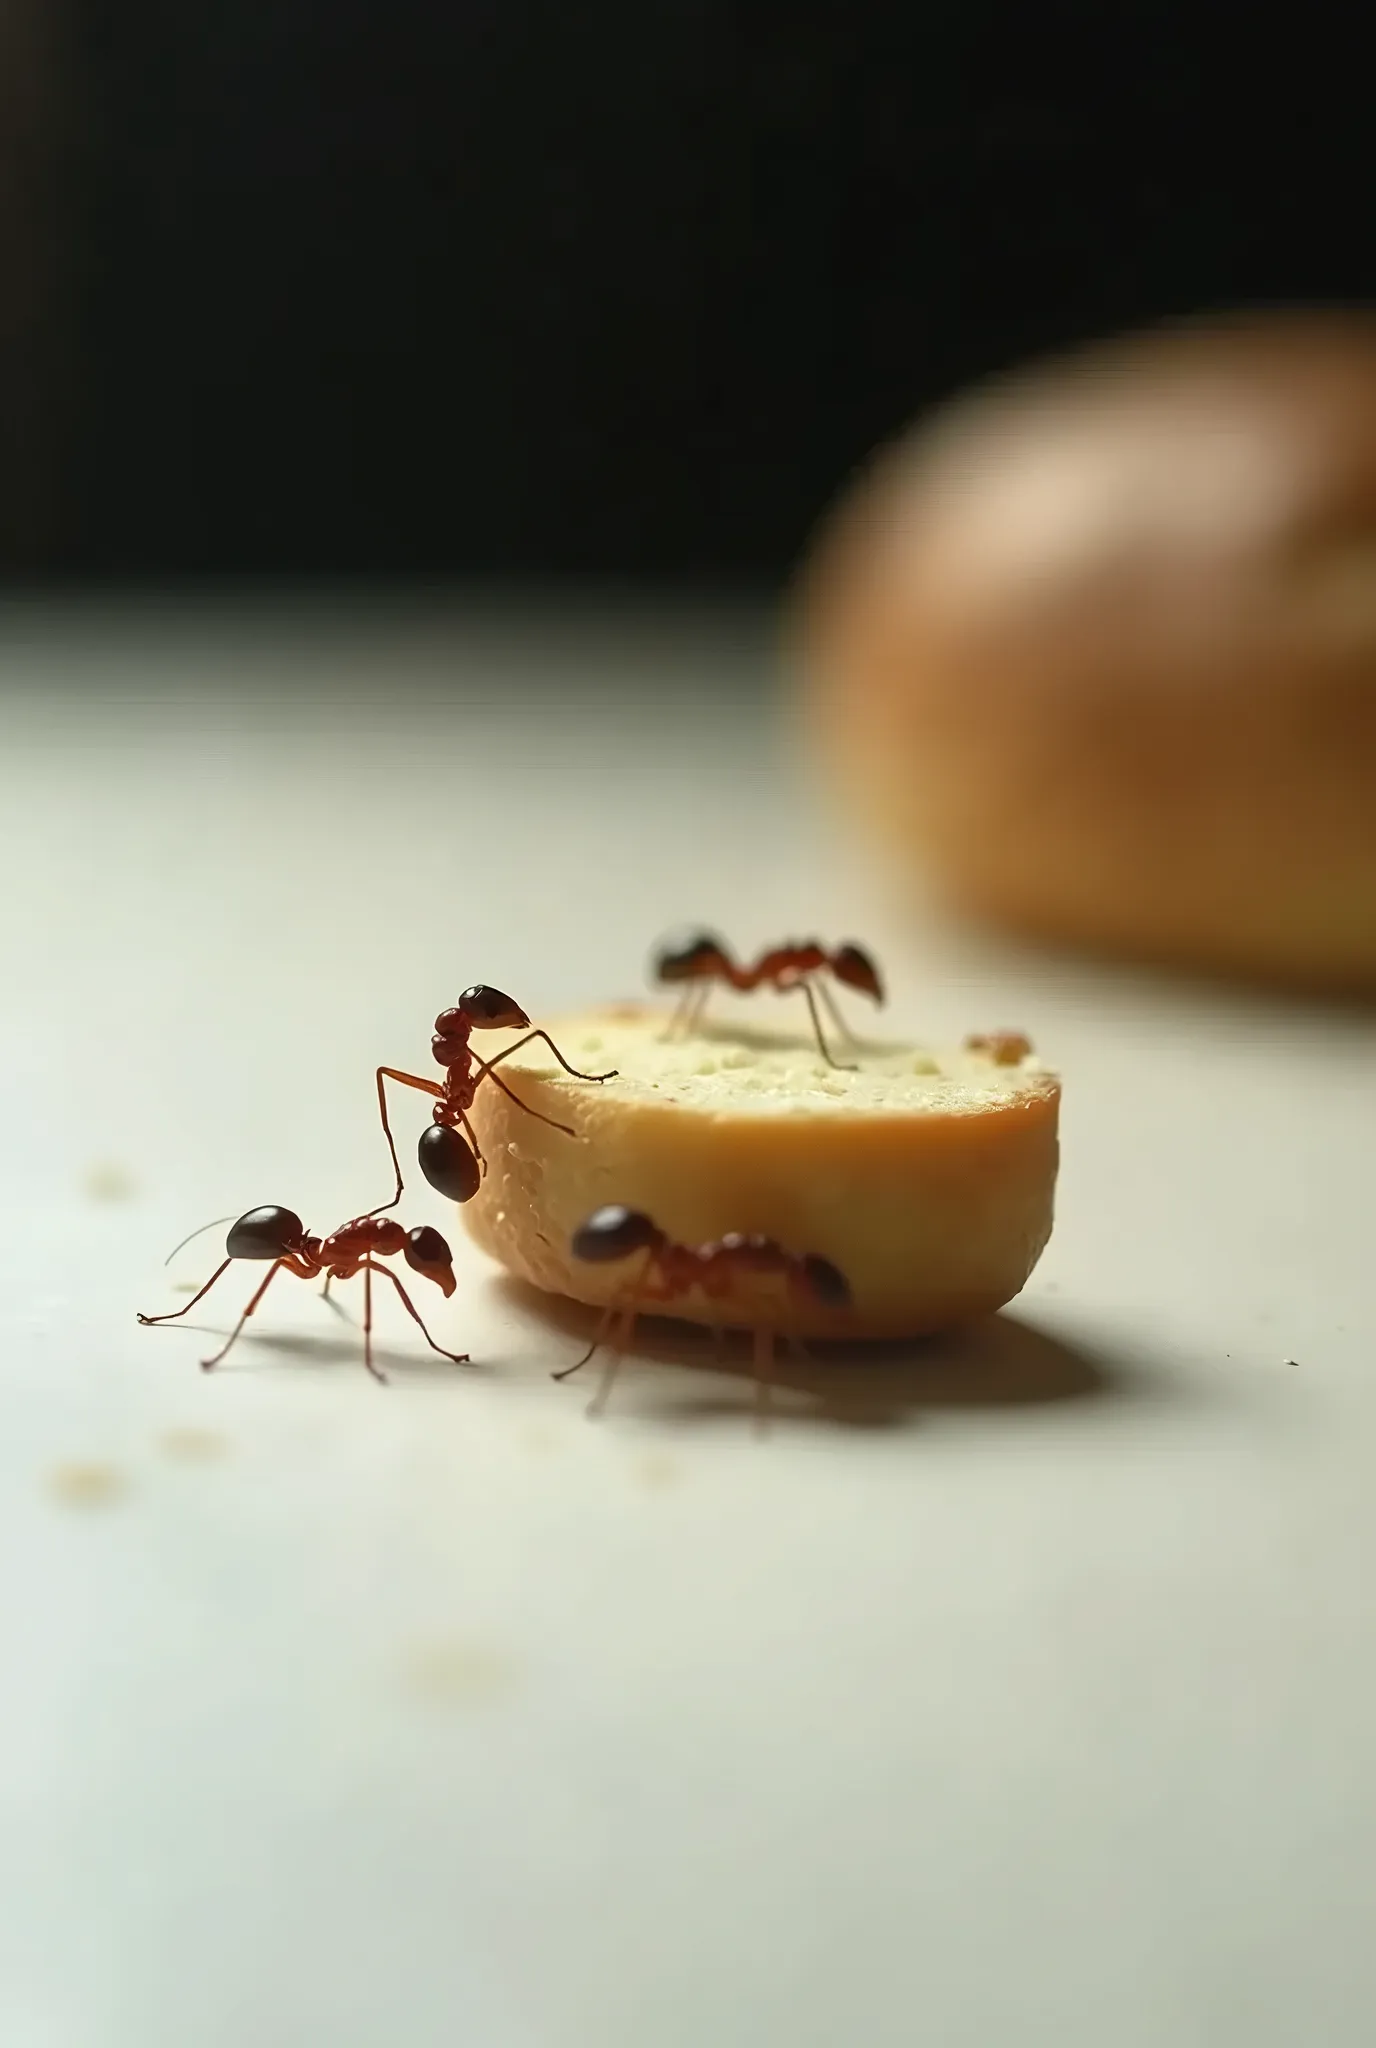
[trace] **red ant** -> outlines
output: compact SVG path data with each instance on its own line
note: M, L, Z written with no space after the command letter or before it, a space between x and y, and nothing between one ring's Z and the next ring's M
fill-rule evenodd
M1033 1048L1030 1040L1023 1033L1011 1031L999 1031L987 1034L970 1034L964 1041L964 1050L986 1055L994 1065L1015 1066L1031 1055Z
M361 1270L364 1277L364 1363L370 1373L381 1382L387 1377L373 1364L371 1353L372 1275L376 1272L391 1281L405 1307L434 1351L458 1364L469 1363L467 1355L450 1353L435 1342L397 1275L375 1260L401 1252L412 1270L434 1282L447 1299L456 1289L450 1246L438 1231L427 1225L407 1231L395 1219L366 1216L350 1220L324 1239L310 1235L294 1211L268 1204L246 1212L234 1222L226 1238L226 1258L211 1277L182 1309L157 1316L138 1314L138 1323L148 1326L180 1318L201 1300L236 1260L272 1262L227 1341L213 1356L200 1362L209 1371L224 1358L259 1305L276 1273L284 1269L304 1279L326 1276L324 1293L328 1296L330 1281L348 1279Z
M525 1113L572 1137L575 1131L521 1101L492 1069L532 1040L543 1039L562 1068L575 1078L600 1083L615 1077L615 1071L591 1076L571 1067L544 1029L530 1028L530 1018L510 997L487 985L474 985L462 993L457 1004L442 1011L436 1019L431 1053L446 1071L443 1084L386 1066L375 1070L379 1110L396 1178L396 1194L369 1214L377 1215L395 1206L403 1193L403 1181L387 1111L385 1083L389 1079L435 1097L433 1120L419 1140L418 1159L426 1180L442 1196L461 1204L477 1193L486 1164L467 1113L482 1080L489 1078ZM524 1030L526 1035L487 1061L475 1063L469 1037L474 1030Z
M732 1233L696 1248L672 1240L646 1213L608 1204L593 1212L574 1232L569 1245L574 1257L590 1263L612 1263L641 1252L645 1255L632 1283L628 1300L607 1305L590 1347L575 1364L551 1375L561 1381L583 1367L603 1344L614 1321L620 1318L623 1327L588 1413L592 1416L604 1407L622 1357L631 1340L637 1316L647 1303L668 1302L696 1287L710 1300L726 1301L738 1276L780 1274L790 1295L805 1304L844 1309L851 1301L850 1285L835 1264L816 1254L794 1255L770 1237ZM775 1331L761 1325L754 1330L754 1357L761 1421L766 1411L773 1372Z
M694 932L667 943L656 952L652 964L652 977L662 985L687 984L666 1036L681 1027L689 1033L701 1023L714 983L720 981L745 994L767 983L781 993L801 990L807 1002L819 1050L831 1067L855 1070L834 1059L824 1039L816 998L820 995L837 1030L854 1042L825 982L815 978L828 971L841 984L860 991L881 1005L885 998L877 966L863 949L851 942L829 950L817 941L793 942L765 950L752 966L736 965L727 947L711 932Z

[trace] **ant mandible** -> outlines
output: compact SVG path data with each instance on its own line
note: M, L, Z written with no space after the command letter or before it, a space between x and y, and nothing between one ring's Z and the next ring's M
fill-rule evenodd
M574 1257L590 1263L614 1263L638 1253L644 1254L625 1301L608 1304L588 1350L575 1364L551 1375L556 1380L566 1379L587 1363L601 1346L618 1317L622 1326L588 1413L593 1416L604 1407L622 1357L631 1340L637 1316L647 1304L668 1302L696 1287L710 1300L728 1300L738 1276L781 1275L791 1296L806 1304L841 1309L851 1304L851 1290L844 1274L831 1262L816 1254L793 1254L768 1236L733 1233L695 1248L672 1240L645 1212L609 1204L593 1212L574 1232L569 1245ZM759 1419L763 1421L772 1384L775 1332L765 1325L754 1330L754 1353Z
M458 1364L469 1363L467 1354L452 1354L436 1343L397 1275L376 1259L402 1253L412 1270L435 1283L447 1299L456 1287L450 1247L439 1231L427 1225L407 1231L394 1219L369 1216L354 1218L323 1239L308 1233L297 1214L275 1204L247 1211L234 1222L226 1237L226 1257L213 1275L181 1309L161 1315L137 1314L138 1323L149 1326L180 1318L201 1300L235 1261L272 1261L268 1272L254 1292L226 1343L210 1358L200 1361L204 1370L212 1369L226 1356L279 1271L286 1270L305 1280L324 1274L326 1295L331 1281L347 1279L362 1271L364 1278L364 1364L373 1377L384 1382L386 1377L374 1364L371 1356L372 1276L375 1272L392 1282L404 1306L433 1350Z
M657 950L652 963L652 977L662 985L687 984L666 1036L680 1028L689 1033L701 1023L714 983L721 982L744 994L768 983L781 993L801 990L807 1002L819 1050L830 1066L852 1072L854 1067L833 1058L824 1036L816 999L820 994L834 1026L848 1039L854 1040L825 982L816 977L828 972L841 984L857 990L882 1005L884 995L878 969L868 954L853 942L829 950L818 941L792 942L765 950L752 965L737 965L724 943L713 934L701 930L667 942Z
M427 1182L442 1196L461 1204L477 1193L486 1164L467 1112L482 1081L488 1078L525 1113L572 1137L573 1130L521 1101L493 1069L534 1039L543 1039L562 1068L575 1078L600 1083L615 1077L615 1071L590 1076L572 1068L544 1029L531 1028L529 1016L507 995L481 983L463 991L457 1004L442 1011L436 1019L431 1053L446 1073L443 1084L386 1066L375 1070L379 1110L396 1178L395 1196L369 1213L376 1216L395 1206L403 1192L402 1175L388 1116L385 1084L388 1079L435 1097L433 1119L418 1143L418 1160ZM523 1030L526 1035L485 1062L476 1062L469 1040L473 1030L510 1030Z

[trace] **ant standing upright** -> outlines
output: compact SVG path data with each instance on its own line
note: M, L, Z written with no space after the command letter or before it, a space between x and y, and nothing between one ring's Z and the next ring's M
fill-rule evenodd
M593 1212L573 1234L569 1247L574 1257L590 1263L613 1263L640 1253L644 1255L625 1299L607 1305L589 1348L575 1364L551 1375L561 1381L583 1367L604 1343L615 1320L622 1326L588 1413L593 1416L604 1407L621 1360L631 1340L637 1316L647 1304L669 1302L696 1287L710 1300L727 1301L740 1276L780 1275L793 1299L812 1306L841 1309L851 1304L851 1291L846 1278L832 1262L816 1254L794 1254L769 1237L732 1233L696 1248L673 1240L646 1213L608 1204ZM764 1324L753 1330L758 1422L767 1415L772 1384L775 1332Z
M792 942L765 950L752 965L736 964L724 943L712 933L698 931L667 942L657 950L652 963L652 978L662 985L684 985L683 994L666 1036L681 1028L687 1034L701 1023L714 984L720 982L743 994L769 984L781 993L801 990L807 1002L819 1050L829 1066L850 1071L856 1069L833 1058L823 1033L817 1000L820 996L835 1027L848 1039L854 1040L822 976L828 972L841 984L860 991L881 1005L885 996L877 967L865 950L850 942L830 950L816 941Z
M213 1275L181 1309L156 1316L139 1313L136 1320L145 1327L181 1318L202 1299L235 1261L271 1261L269 1270L251 1297L229 1338L215 1355L200 1362L209 1371L224 1358L259 1305L275 1275L283 1269L305 1280L325 1275L327 1294L331 1280L349 1278L361 1271L364 1277L363 1360L368 1371L381 1382L387 1377L373 1363L371 1351L373 1273L387 1277L432 1350L460 1365L469 1362L467 1354L452 1354L436 1343L397 1275L376 1260L402 1253L412 1270L435 1283L447 1299L456 1288L450 1246L438 1231L427 1225L407 1231L394 1219L371 1215L352 1219L323 1239L308 1233L298 1215L278 1205L265 1205L245 1213L234 1222L226 1238L226 1257Z
M379 1111L396 1178L395 1196L369 1214L378 1215L395 1206L403 1193L403 1180L388 1114L385 1084L388 1079L434 1097L433 1119L418 1143L418 1160L426 1180L441 1195L460 1204L471 1200L487 1167L468 1114L479 1084L489 1079L525 1113L572 1137L575 1131L521 1101L493 1069L534 1039L543 1039L562 1068L576 1079L601 1083L615 1077L615 1070L593 1076L572 1068L544 1029L531 1028L529 1016L508 996L487 985L474 985L462 993L457 1004L442 1011L436 1019L431 1053L446 1073L442 1084L389 1066L376 1069ZM476 1060L469 1041L474 1030L523 1030L526 1035L485 1062Z

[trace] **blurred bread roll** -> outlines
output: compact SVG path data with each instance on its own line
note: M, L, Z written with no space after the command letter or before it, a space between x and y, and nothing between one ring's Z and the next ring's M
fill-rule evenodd
M824 528L801 582L793 625L824 755L903 864L976 912L1058 942L1302 985L1376 988L1376 319L1353 314L1246 315L1130 339L1036 370L960 402L879 457Z

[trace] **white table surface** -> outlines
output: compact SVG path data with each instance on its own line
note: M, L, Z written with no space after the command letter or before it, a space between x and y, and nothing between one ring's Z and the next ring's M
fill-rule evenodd
M7 2048L584 2048L1054 2044L1056 2048L1284 2048L1376 2038L1376 1306L1376 1058L1370 1021L1035 961L903 916L819 811L780 737L759 624L357 611L227 615L12 607L0 614L0 1616L0 2039ZM454 1302L425 1304L481 1370L445 1368L382 1303L386 1390L366 1380L349 1327L286 1280L222 1373L195 1364L238 1307L238 1277L181 1328L134 1325L215 1262L213 1234L162 1271L167 1246L202 1219L277 1199L328 1228L387 1192L370 1072L379 1059L426 1066L432 1014L479 977L544 1010L638 989L648 943L684 918L722 924L744 947L801 927L869 939L891 970L894 1024L936 1040L971 1026L1024 1025L1064 1071L1063 1169L1055 1240L1024 1296L985 1330L796 1389L764 1443L748 1427L749 1386L698 1344L629 1366L601 1424L547 1372L574 1355L579 1318L545 1318L465 1248ZM408 1213L448 1224L423 1187Z

